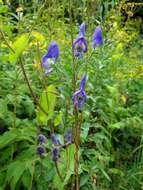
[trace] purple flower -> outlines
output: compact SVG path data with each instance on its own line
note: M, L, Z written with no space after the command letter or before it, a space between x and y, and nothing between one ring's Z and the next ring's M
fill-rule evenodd
M53 145L57 146L60 145L60 141L59 141L54 133L51 135L51 140Z
M56 147L55 146L52 150L52 159L53 161L57 161L59 156L59 149Z
M78 36L83 36L84 38L85 30L85 23L82 23L80 26L80 31Z
M74 106L80 110L78 111L82 111L83 106L86 101L85 85L86 83L86 75L84 75L81 81L79 90L74 93L73 98Z
M40 134L38 137L38 141L40 144L44 144L46 141L46 137L44 135Z
M69 128L66 133L66 137L65 135L66 139L66 144L68 144L66 145L71 144L72 140L72 136L71 131Z
M45 73L46 75L50 73L53 69L51 68L51 64L55 64L58 58L59 54L59 48L56 42L51 42L51 43L48 48L47 54L44 55L42 59L42 66L45 70Z
M41 146L38 146L37 149L37 154L40 154L38 155L43 156L45 152L46 152L45 147Z
M102 30L100 26L98 26L95 31L92 38L93 44L93 48L95 49L97 45L102 45L103 43Z
M77 38L73 44L73 47L72 47L75 57L79 57L82 58L83 57L83 53L87 52L87 43L84 37L85 31L85 25L83 22L80 26L80 30Z

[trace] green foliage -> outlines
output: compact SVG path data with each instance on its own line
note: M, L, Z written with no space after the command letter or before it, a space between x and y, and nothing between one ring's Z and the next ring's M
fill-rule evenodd
M48 114L46 115L41 109L37 114L37 119L40 121L38 122L46 123L50 118L51 120L54 114L54 108L56 104L56 89L54 85L51 85L47 87L46 90L43 91L40 97L40 104L43 109Z
M47 189L54 190L70 190L72 186L74 178L74 167L75 145L73 144L60 148L60 157L58 161L59 170L64 178L62 182L57 173L54 162L51 159L51 144L49 128L53 127L62 145L65 144L65 135L67 128L72 128L74 123L73 104L72 100L73 92L73 75L73 70L71 50L71 40L70 38L71 30L74 40L78 33L78 25L83 21L87 24L87 28L85 36L89 44L88 51L83 60L77 60L76 68L77 80L77 87L79 84L80 76L85 72L86 64L88 62L88 78L86 87L87 101L83 111L83 119L81 127L79 164L80 186L80 190L124 190L122 189L131 190L142 189L143 185L143 121L142 117L143 113L143 83L142 79L143 73L142 48L143 42L141 32L142 19L138 18L128 18L127 22L123 22L120 10L120 5L118 0L114 1L90 0L72 2L71 11L73 19L72 29L68 12L69 8L68 1L63 0L61 1L44 1L28 4L23 0L19 6L22 8L23 15L20 20L14 4L7 5L0 1L0 37L1 41L0 46L0 145L0 190L17 190L21 189L28 190L43 190ZM44 70L41 66L41 60L47 49L47 45L54 40L60 45L60 56L56 65L53 65L53 72L47 76L44 76ZM97 47L93 53L91 49L91 35L98 24L102 24L103 28L104 42L103 46ZM47 138L45 146L47 152L43 157L39 157L36 152L37 144L37 135L42 132ZM31 95L18 63L20 58L22 58L27 76L32 89L41 107L47 114L43 113ZM14 51L8 48L7 43L11 46ZM11 10L11 5L15 10ZM92 57L88 58L92 53Z
M28 44L28 34L23 34L15 40L11 47L12 47L12 49L9 56L9 60L11 63L15 63L22 54L24 50Z

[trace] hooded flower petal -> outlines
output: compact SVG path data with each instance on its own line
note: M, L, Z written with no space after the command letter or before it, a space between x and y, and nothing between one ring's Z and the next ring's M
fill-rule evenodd
M102 45L103 43L102 31L101 27L98 26L95 31L92 38L93 44L93 46L94 50L97 45Z
M40 154L38 155L43 156L45 152L46 152L45 147L41 146L38 146L37 149L37 154Z
M85 23L82 23L80 26L80 31L78 37L82 37L80 36L84 37L85 31Z
M87 50L87 43L84 37L85 31L85 25L83 22L80 26L80 31L77 38L73 44L73 47L72 47L75 57L79 57L82 58L83 56L83 52L84 54Z
M86 76L85 74L82 78L80 85L80 89L84 89L83 90L85 89L86 81Z
M55 134L53 133L51 136L51 140L53 145L57 146L61 144L60 143Z
M84 103L86 102L86 97L85 88L86 80L86 76L85 74L82 78L80 85L80 86L79 90L74 93L73 98L74 106L80 110L78 111L82 111Z
M38 140L40 144L44 144L46 141L46 137L44 135L40 134L38 137Z
M44 55L42 59L42 65L45 70L46 70L45 73L46 74L50 73L53 69L51 68L51 64L55 64L58 58L59 54L59 48L56 42L52 42L49 46L48 49L47 54Z
M56 147L55 146L52 150L52 159L53 161L57 161L59 156L59 149Z

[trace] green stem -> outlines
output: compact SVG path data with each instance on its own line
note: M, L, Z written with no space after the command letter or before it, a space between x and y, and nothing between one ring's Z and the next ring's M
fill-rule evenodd
M76 107L74 107L74 121L73 132L75 148L74 163L74 169L75 181L75 185L74 185L76 190L79 190L79 176L78 172L79 164L79 133L78 135L79 131L79 126L78 115L78 111ZM72 52L72 82L73 92L77 91L76 90L76 80L77 79L76 72L76 62L75 57L73 51ZM69 12L70 18L71 40L71 48L73 45L73 21L71 12L72 10L72 4L71 0L69 0Z
M58 167L58 165L56 161L55 164L56 171L61 181L63 181L63 178Z

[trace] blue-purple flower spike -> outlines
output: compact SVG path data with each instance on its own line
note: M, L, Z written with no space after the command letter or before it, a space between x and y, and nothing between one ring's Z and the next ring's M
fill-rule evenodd
M53 145L57 146L61 144L60 143L55 134L53 133L51 136L51 140Z
M84 37L85 31L85 25L83 22L80 26L80 30L77 38L73 44L73 48L72 46L73 52L76 58L77 57L82 58L84 53L87 52L87 43Z
M47 54L44 55L42 59L42 67L45 69L45 73L46 75L50 73L53 69L51 68L51 64L55 64L58 58L59 54L59 48L56 42L52 42L49 46L48 49Z
M66 139L66 144L68 145L72 143L72 137L71 130L69 128L66 133L66 137L65 135Z
M59 149L56 147L55 146L52 150L52 160L56 162L58 160L59 154Z
M103 43L102 30L100 26L98 26L95 31L92 38L93 43L93 47L95 50L96 46L104 44Z
M40 134L38 137L38 140L39 144L44 144L46 141L46 137L44 135Z
M86 97L85 88L86 80L86 76L85 74L82 78L80 85L80 86L79 90L74 93L73 98L74 106L78 109L80 110L78 111L82 111L84 103L86 102Z

